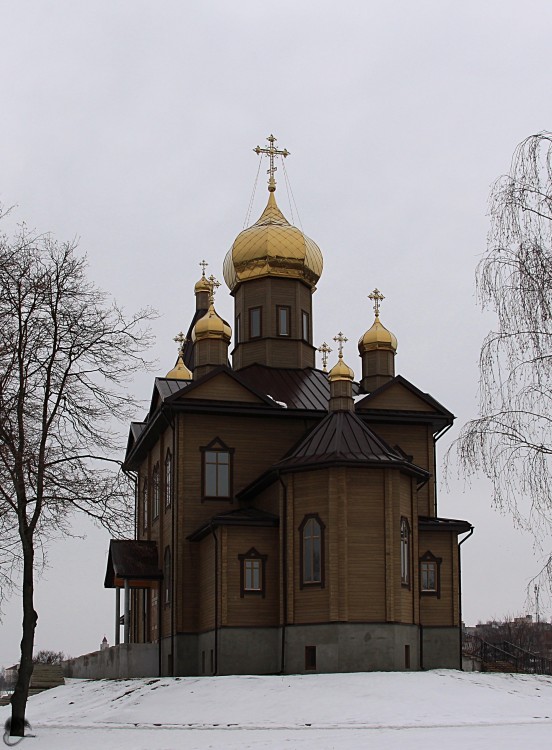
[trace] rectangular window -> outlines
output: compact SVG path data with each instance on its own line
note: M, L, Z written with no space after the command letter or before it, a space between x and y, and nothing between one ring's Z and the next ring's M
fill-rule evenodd
M400 524L400 551L401 573L401 584L408 587L410 583L410 527L407 519L403 517Z
M259 560L246 559L244 562L245 566L244 575L244 589L247 591L261 591L261 561Z
M310 324L309 313L305 311L302 311L302 339L307 342L310 341Z
M262 333L262 310L260 307L256 307L249 310L249 329L250 327L249 336L251 339L261 337Z
M230 497L230 454L226 451L205 451L204 456L204 495L207 497Z
M410 669L411 664L410 657L410 645L406 644L405 644L404 648L405 654L405 669Z
M437 565L435 561L425 561L420 563L421 591L429 592L433 592L437 591Z
M277 336L290 336L290 326L291 308L287 306L277 306Z
M159 500L160 482L160 478L159 463L157 463L153 470L152 477L152 520L158 519L159 513L159 507L160 505Z
M239 313L236 317L235 322L235 339L236 343L240 343L241 339L241 317Z
M165 499L165 506L166 508L170 507L172 499L172 457L170 451L167 451L165 463L165 481L164 485Z
M305 646L305 670L316 670L316 646Z

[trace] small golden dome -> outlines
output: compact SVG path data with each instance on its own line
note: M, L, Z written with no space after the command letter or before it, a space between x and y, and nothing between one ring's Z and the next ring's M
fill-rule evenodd
M197 322L194 327L192 334L192 341L197 341L210 338L215 339L221 339L230 342L232 332L229 324L220 317L215 311L213 303L211 303L207 313L201 318Z
M330 371L328 374L328 378L330 382L333 382L343 380L347 380L354 381L354 372L343 360L342 354L340 352L339 356L338 361Z
M195 285L194 290L196 294L203 292L210 293L210 284L207 278L203 275L200 279Z
M194 378L192 373L185 364L181 353L180 352L177 361L174 368L166 374L166 378L172 379L191 380Z
M360 355L373 350L388 350L396 352L397 348L397 339L395 335L386 328L381 323L377 313L373 324L359 340L358 347Z
M296 227L290 224L278 208L274 194L274 186L272 186L266 208L257 222L240 233L225 257L223 269L224 278L231 291L241 282L253 278L272 276L301 279L313 289L322 273L323 265L322 254L317 244Z

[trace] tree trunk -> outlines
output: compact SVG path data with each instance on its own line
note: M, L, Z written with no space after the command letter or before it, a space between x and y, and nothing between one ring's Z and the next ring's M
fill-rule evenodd
M17 680L11 701L12 711L10 734L14 736L24 737L25 721L25 713L33 667L33 657L35 630L38 616L34 608L34 578L33 574L34 562L34 552L32 537L25 539L23 547L23 590L22 594L23 606L23 621L21 646L21 656Z

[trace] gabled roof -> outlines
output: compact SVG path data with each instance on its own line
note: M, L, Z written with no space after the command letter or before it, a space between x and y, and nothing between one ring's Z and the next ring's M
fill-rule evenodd
M273 368L258 364L254 364L239 370L240 378L258 391L265 393L277 401L285 403L288 409L312 410L327 412L330 393L329 381L326 373L320 370L312 368L297 369L289 368ZM359 387L357 383L353 383L353 393L357 395Z
M426 471L406 460L405 456L393 449L362 422L353 411L333 411L320 421L289 455L278 463L275 468L284 469L292 469L300 467L323 467L336 464L351 464L384 468L389 467L400 468L425 479L429 476Z
M407 421L425 421L433 424L435 433L452 424L455 418L453 414L429 394L423 392L401 375L398 375L370 393L355 400L355 408L363 418L369 416L370 421L388 421L389 416Z
M285 408L274 399L257 388L241 377L241 373L237 373L226 365L219 365L197 380L186 382L185 393L183 388L176 391L166 398L167 403L173 404L183 397L187 399L205 399L223 402L227 399L218 397L212 398L208 392L208 384L219 377L230 378L240 388L229 397L229 401L239 401L239 391L243 393L243 404L246 405L252 402L280 410Z
M135 582L157 581L163 578L162 573L158 566L158 556L157 543L153 541L123 540L111 540L110 543L104 587L111 588L121 586L120 581L127 579L131 587Z
M242 508L225 513L217 514L203 524L186 538L191 541L200 541L215 528L222 526L243 526L266 527L277 527L279 524L279 517L272 514L255 508Z

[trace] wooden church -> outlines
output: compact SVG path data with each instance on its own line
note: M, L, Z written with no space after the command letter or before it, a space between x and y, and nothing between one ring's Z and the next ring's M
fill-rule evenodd
M223 275L235 302L234 331L216 312L214 298L218 282L204 273L195 286L196 311L186 337L181 333L178 361L165 378L156 378L149 412L144 421L131 423L124 468L136 478L136 539L110 542L106 586L125 590L125 641L158 644L161 674L188 675L295 673L447 668L460 668L460 535L474 531L467 521L438 517L435 490L435 442L452 424L454 415L430 396L395 372L396 338L380 321L381 293L373 291L375 321L367 331L358 331L361 376L358 382L342 355L343 334L336 335L339 352L336 364L326 373L329 346L321 345L324 367L316 368L313 338L313 295L323 267L322 253L316 243L287 221L275 202L274 158L288 152L278 150L271 135L267 148L255 150L269 157L268 203L259 220L239 234L224 260Z

